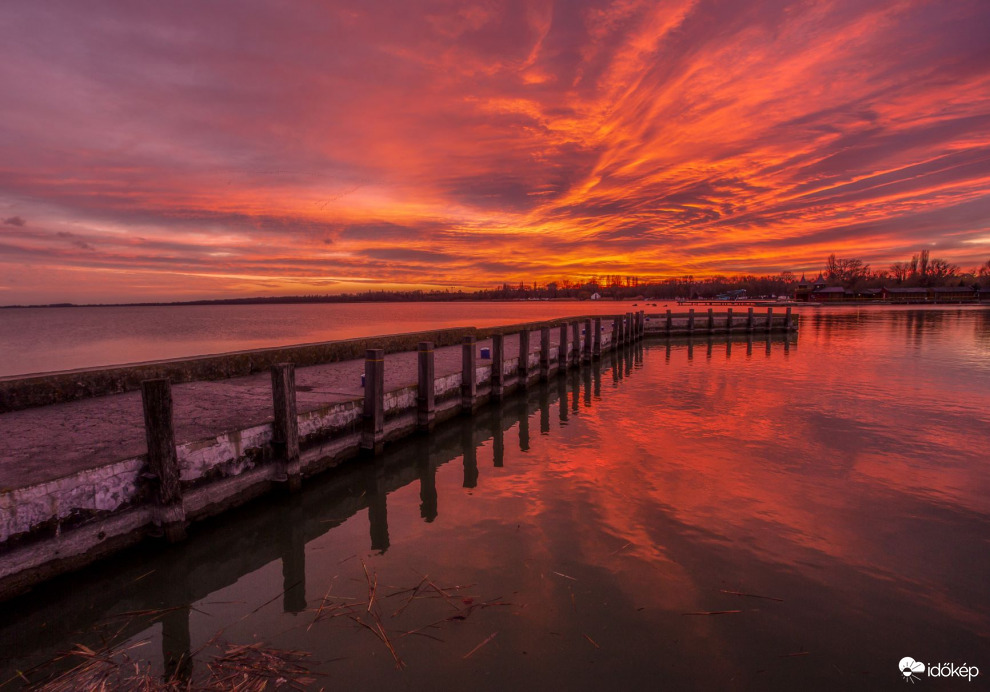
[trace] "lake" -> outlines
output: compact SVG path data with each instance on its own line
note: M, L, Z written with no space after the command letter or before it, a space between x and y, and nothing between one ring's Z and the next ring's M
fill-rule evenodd
M359 337L412 332L449 327L495 326L587 314L611 314L646 309L646 302L586 301L515 301L503 302L388 303L278 305L34 308L2 309L0 313L0 375L5 376L104 366ZM658 310L668 304L657 302Z
M900 659L979 667L982 681L990 674L990 311L982 308L868 308L802 309L798 336L666 342L653 338L468 417L444 423L434 435L396 444L375 462L353 462L308 483L297 498L263 500L196 527L180 546L147 545L46 585L0 608L0 683L23 673L35 681L67 664L40 665L77 645L109 648L109 657L200 681L235 676L262 664L318 689L585 689L792 690L903 689ZM492 317L497 323L536 319L544 305ZM433 326L408 317L381 327L391 332ZM311 316L320 308L389 309L379 306L301 306ZM451 308L450 320L482 325ZM944 686L969 690L968 682L955 679Z

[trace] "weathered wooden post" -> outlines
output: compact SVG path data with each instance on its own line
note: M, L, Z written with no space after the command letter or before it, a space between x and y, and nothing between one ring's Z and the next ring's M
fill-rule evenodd
M560 325L559 332L560 342L558 348L558 371L566 371L569 367L569 357L568 336L569 324L565 322Z
M546 381L549 379L550 365L550 329L547 325L541 328L540 368L540 377L541 381Z
M750 333L754 331L754 308L749 306L747 317L747 332Z
M733 310L730 306L728 309L727 307L726 325L726 329L727 333L731 333L733 326L732 321L733 323Z
M576 321L571 323L572 340L570 358L571 362L575 366L579 365L580 361L580 347L581 343L580 326L579 322Z
M785 312L785 331L789 332L792 328L792 307L788 306Z
M280 363L271 367L274 418L272 446L275 453L275 482L285 483L288 490L294 492L301 488L301 475L294 363Z
M631 343L635 341L634 319L632 312L626 312L626 342Z
M612 350L615 350L621 343L621 319L618 317L613 318L613 323L611 343Z
M417 405L417 424L420 431L429 432L433 430L435 419L435 355L433 342L418 342L418 382Z
M504 395L504 335L499 333L492 336L492 372L491 376L492 390L492 395L496 401L501 401Z
M530 338L530 333L528 329L519 332L519 350L518 373L521 380L521 385L524 389L528 386L529 368Z
M584 325L585 337L583 347L583 362L587 363L591 362L592 358L593 345L592 322L591 318L585 318Z
M708 308L708 320L707 329L709 334L714 333L714 314L712 308Z
M672 313L669 307L666 311L666 326L665 324L666 335L669 337L672 331Z
M773 311L772 307L767 309L766 330L768 332L772 331L773 317Z
M149 471L157 478L156 506L153 519L156 529L160 529L168 542L176 542L185 538L185 512L183 507L179 468L175 443L173 415L173 403L170 382L167 378L144 380L141 384Z
M688 325L688 330L689 334L693 334L694 330L695 311L692 307L690 310L689 308Z
M461 408L462 412L471 413L475 411L477 403L477 377L476 360L477 356L476 337L472 335L462 337L462 363Z
M366 352L362 439L360 445L362 451L369 454L379 454L383 450L384 440L384 349L368 349Z
M592 356L594 360L600 360L602 349L602 321L600 317L596 317L594 320L594 328Z

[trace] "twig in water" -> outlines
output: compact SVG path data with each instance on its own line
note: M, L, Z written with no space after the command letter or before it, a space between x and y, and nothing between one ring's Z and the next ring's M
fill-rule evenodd
M469 652L462 657L464 659L468 658L495 638L498 632L494 632L488 637Z
M745 593L736 591L726 590L723 589L719 592L731 595L737 595L737 596L753 598L769 600L779 602L784 602L784 599L774 597Z

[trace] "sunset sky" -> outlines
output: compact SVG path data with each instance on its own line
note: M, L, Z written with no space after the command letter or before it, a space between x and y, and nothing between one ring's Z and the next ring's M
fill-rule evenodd
M680 1L290 2L49 2L6 0L0 13L0 152L0 303L94 302L342 292L378 288L470 288L606 274L652 277L819 270L830 252L884 266L924 248L967 269L990 258L990 4L985 0L872 2Z

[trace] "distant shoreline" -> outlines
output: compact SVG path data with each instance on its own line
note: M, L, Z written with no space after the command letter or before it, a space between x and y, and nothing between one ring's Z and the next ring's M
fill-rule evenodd
M227 306L280 304L285 305L340 304L407 303L493 303L592 302L588 299L567 298L533 299L479 298L423 299L416 300L391 297L378 300L368 299L312 299L288 297L280 298L216 299L189 301L118 303L93 303L85 304L65 303L22 305L0 305L0 309L69 308L132 307L212 306L217 305ZM600 302L628 302L636 299L604 299Z

